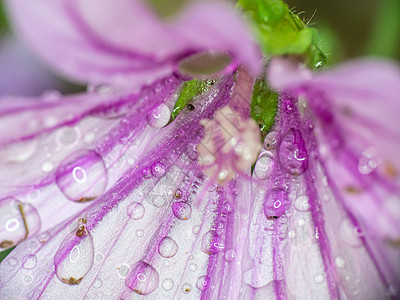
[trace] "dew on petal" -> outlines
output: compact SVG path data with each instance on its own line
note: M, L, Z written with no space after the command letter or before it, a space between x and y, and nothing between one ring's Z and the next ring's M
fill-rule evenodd
M154 163L151 168L151 173L156 177L162 177L165 173L166 170L164 165L160 162L156 162L158 163Z
M282 166L289 174L294 175L299 175L303 174L306 170L308 166L308 159L304 141L301 134L299 130L294 129L290 129L282 140L280 145L279 152L279 159Z
M192 287L189 283L185 283L184 285L183 283L182 289L183 293L188 294L192 291Z
M181 220L188 220L191 216L192 210L191 206L187 203L183 202L174 202L172 206L172 210L175 216L176 217Z
M84 150L82 151L77 151L72 154L62 161L57 170L56 175L56 183L65 196L72 201L79 202L86 202L95 199L103 193L106 187L107 181L107 171L103 160L99 154L92 150Z
M145 214L145 210L144 206L140 203L135 201L135 202L130 203L127 208L127 213L130 218L134 220L138 220L142 218L143 218L144 214Z
M210 284L210 278L207 276L203 276L199 277L196 283L196 286L200 291L204 291L208 289Z
M308 196L304 195L297 197L294 204L296 209L299 211L308 211L310 208L309 200Z
M276 131L270 131L266 136L264 142L264 148L268 150L272 150L277 148L279 141L279 133Z
M357 247L361 246L362 244L362 240L361 242L360 236L362 236L362 233L360 232L358 227L353 226L350 220L346 219L342 221L342 222L339 229L341 240L346 244L350 246Z
M82 235L78 233L84 225L80 225L79 229L68 234L59 246L54 258L54 263L56 271L56 274L59 280L67 284L74 285L79 284L84 277L91 270L94 260L94 248L92 235L85 227Z
M164 280L162 284L162 287L166 290L168 291L172 289L174 285L174 283L172 279L168 278Z
M344 261L343 257L339 256L335 258L335 263L338 268L344 268L345 266L345 259Z
M148 115L147 118L149 125L155 128L161 128L168 124L171 114L170 110L166 104L162 103L154 108L152 110Z
M52 171L54 168L54 164L50 161L46 161L42 164L41 169L44 173L48 173Z
M273 169L274 161L271 154L267 152L266 152L260 156L257 161L253 171L255 175L258 179L264 180L269 178Z
M22 142L9 144L0 148L0 162L11 163L19 163L29 160L35 152L37 148L37 140L30 140Z
M205 233L203 237L202 236L201 249L202 251L207 254L215 254L221 252L225 247L225 246L221 237L217 236L215 232L213 231L207 231L209 232Z
M101 279L98 278L94 281L93 286L95 288L99 288L101 287L103 283Z
M23 240L38 233L41 227L41 222L40 217L36 209L30 204L24 203L12 198L1 200L0 209L0 249L6 249L16 245Z
M233 261L234 259L235 261L236 255L236 251L234 249L230 249L226 251L225 256L225 260L229 262Z
M38 238L40 243L46 243L50 238L50 233L48 232L43 232L45 233L41 233Z
M78 127L64 127L60 129L59 129L56 134L56 142L57 146L62 147L74 147L77 143L81 135L81 133Z
M119 265L117 268L117 273L119 277L124 279L126 278L128 273L130 269L129 265L122 263L124 264Z
M23 268L29 270L35 268L37 264L37 259L36 255L25 255L22 260L22 264Z
M192 271L196 271L198 267L197 264L193 263L192 262L189 266L189 269Z
M279 188L275 188L270 191L267 195L265 199L264 206L264 213L268 220L269 219L276 219L282 216L288 208L290 204L289 202L288 193L284 190Z
M361 174L369 174L377 168L381 163L381 159L379 155L379 153L377 149L373 147L370 147L363 151L363 152L358 162L358 169Z
M125 285L133 291L141 295L147 295L151 293L157 289L159 284L159 275L156 269L147 263L142 261L138 261L138 262L131 266L130 270L125 280Z
M323 274L318 273L314 275L314 279L315 283L323 283L325 279Z
M169 258L175 256L178 250L178 246L177 244L172 238L168 237L164 237L160 242L158 246L158 251L160 255L166 258Z

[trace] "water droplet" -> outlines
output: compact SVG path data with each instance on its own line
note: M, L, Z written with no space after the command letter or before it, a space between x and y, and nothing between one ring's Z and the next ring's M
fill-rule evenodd
M7 259L8 262L10 266L15 266L18 262L18 261L15 257L9 256Z
M0 203L0 249L7 249L18 244L21 241L38 233L41 227L41 221L38 212L32 205L21 202L13 198L2 199Z
M164 237L160 242L158 246L158 250L160 255L166 258L169 258L175 256L178 250L178 246L177 244L172 238L168 237Z
M179 200L180 199L182 198L183 194L181 190L179 189L177 189L174 194L174 198Z
M101 279L98 278L94 281L93 286L95 288L99 288L101 287L103 283Z
M161 128L168 124L170 117L171 113L170 110L166 104L162 103L154 108L152 110L147 117L147 118L149 125L155 128Z
M104 257L104 255L100 253L99 253L95 255L95 263L98 263L102 261Z
M225 256L226 261L230 262L234 260L235 260L236 256L236 251L234 249L230 249L226 251Z
M33 240L29 241L28 245L28 249L32 251L33 252L38 249L39 245L39 242L35 239L31 239Z
M105 84L97 84L95 85L88 85L87 90L88 93L93 93L97 94L101 96L107 96L112 95L114 91L113 87L110 86Z
M127 212L129 217L134 220L137 220L142 219L145 213L145 209L143 205L141 203L137 202L133 202L129 204L127 208Z
M47 161L43 163L41 167L41 169L44 173L48 173L52 171L54 167L53 163L51 161Z
M196 283L196 286L200 291L204 291L208 289L210 284L210 278L207 276L203 276L199 277Z
M28 160L35 153L37 146L37 140L30 140L26 141L9 144L5 146L0 149L0 160L1 162L10 163L20 163Z
M178 219L183 220L187 220L190 218L192 211L191 207L188 203L182 202L175 202L174 204L173 202L172 209L174 214Z
M195 263L191 263L189 266L189 269L192 271L196 271L198 267Z
M77 144L79 139L81 135L81 133L78 127L64 127L60 129L59 129L56 134L56 142L57 146L62 147L73 147Z
M341 223L339 231L340 231L340 236L343 242L349 246L358 247L362 245L362 240L361 242L360 236L362 236L362 232L361 235L357 227L354 227L350 221L351 220L345 219Z
M133 264L126 278L125 283L126 286L135 292L141 295L147 295L151 293L157 289L159 284L159 275L156 269L150 265L142 261Z
M183 283L182 289L183 293L188 294L192 291L192 286L190 284L186 283L184 285Z
M324 275L319 273L317 274L315 274L314 277L314 281L319 284L324 282Z
M288 194L285 190L279 188L275 188L270 191L267 195L265 199L264 206L264 213L268 220L269 219L276 219L282 216L288 208L290 205Z
M307 152L305 147L305 143L299 130L294 129L290 129L282 141L279 150L279 159L282 166L289 174L294 175L299 175L304 173L307 168L308 164Z
M56 175L56 182L58 186L68 199L77 202L86 202L95 199L103 193L106 187L107 181L107 171L103 160L99 154L92 150L81 150L75 152L62 161L57 170Z
M361 174L369 174L379 166L381 162L381 157L380 159L379 153L377 149L373 147L370 147L363 151L362 155L359 159L358 164L358 169Z
M144 231L142 229L138 229L135 231L135 235L138 237L142 237L144 235Z
M45 233L41 233L38 238L40 243L46 243L50 238L50 233L48 232L43 232Z
M344 261L343 257L339 256L335 258L335 263L338 268L344 268L345 266L345 259Z
M23 279L23 283L26 284L30 284L33 280L33 276L31 275L25 275Z
M274 161L272 156L270 153L266 152L265 153L261 155L258 159L253 171L255 175L258 179L264 180L269 178L271 174L274 165Z
M26 255L22 260L23 269L24 268L29 270L35 268L37 263L37 259L36 255Z
M143 178L148 179L151 177L151 169L147 167L145 169L144 167L141 171L141 175L142 173Z
M83 278L90 270L94 261L94 249L92 236L88 230L80 225L79 229L73 231L67 235L60 245L54 257L54 263L56 271L56 274L59 280L67 284L74 285L79 284Z
M202 228L198 225L195 225L194 227L193 225L192 232L194 235L198 235L201 229Z
M298 224L301 228L302 227L306 225L306 221L302 218L298 220Z
M168 278L164 280L162 284L162 287L166 290L168 291L172 289L174 285L174 283L172 279Z
M290 239L294 239L296 237L296 233L295 230L290 230L288 233L288 235Z
M264 148L268 150L272 150L277 148L279 141L279 133L276 131L270 131L266 136L264 142Z
M295 208L299 211L308 211L310 208L309 200L308 196L304 195L300 196L295 200Z
M122 263L124 264L120 264L117 268L117 273L120 278L124 279L126 278L128 273L130 269L129 265Z
M164 165L160 162L156 162L158 163L154 163L151 168L151 173L156 177L161 177L165 174L166 170Z
M214 231L207 231L209 232L205 233L202 239L201 245L201 249L204 253L209 254L215 254L221 252L225 247L225 246L221 237L217 236Z

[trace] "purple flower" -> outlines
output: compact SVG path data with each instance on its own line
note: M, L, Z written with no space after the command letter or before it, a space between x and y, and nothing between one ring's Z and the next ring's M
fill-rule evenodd
M87 93L67 96L48 94L35 100L13 97L0 99L0 161L1 165L0 214L0 247L18 246L0 265L0 298L13 299L59 298L64 299L131 299L147 295L151 299L191 298L212 299L375 299L398 296L400 273L398 264L400 232L399 163L396 159L399 134L396 118L400 79L398 67L382 62L361 62L316 75L289 60L274 58L269 64L267 80L280 94L274 126L267 135L251 176L251 166L260 148L255 122L249 119L250 102L255 76L263 73L260 53L244 21L230 7L217 3L191 4L173 20L162 22L142 2L130 0L43 1L11 0L8 4L19 34L54 70L91 86ZM212 80L171 123L171 113L182 85L194 76Z

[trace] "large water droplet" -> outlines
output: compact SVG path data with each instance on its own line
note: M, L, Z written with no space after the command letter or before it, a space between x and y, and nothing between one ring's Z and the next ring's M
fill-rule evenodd
M196 283L196 287L201 291L204 291L208 289L210 282L210 278L207 276L203 276L199 277Z
M190 205L188 203L182 202L175 202L174 204L173 202L172 209L174 214L178 219L183 220L187 220L190 218L192 210Z
M289 207L290 205L288 194L285 190L279 188L275 188L270 191L267 195L265 199L264 206L264 212L265 216L269 219L276 219L282 216Z
M125 283L126 286L135 292L141 295L147 295L151 293L157 289L159 284L159 275L156 269L147 263L143 262L144 261L140 261L132 265L126 278Z
M158 246L158 250L160 255L167 258L173 257L177 252L178 250L178 246L177 244L172 238L168 237L164 237L160 242Z
M161 128L168 124L170 117L171 113L170 110L166 104L163 103L153 108L147 117L147 118L149 125L155 128Z
M94 252L93 239L89 231L85 227L82 223L78 228L78 229L68 234L60 245L54 257L54 263L56 271L56 274L59 280L67 284L74 285L79 284L83 278L90 270L94 261Z
M32 205L21 202L13 198L2 199L0 203L0 249L6 249L16 245L21 241L38 233L41 227L41 221L38 212Z
M223 244L223 239L217 235L214 231L207 231L209 232L205 233L202 239L201 245L201 249L204 253L209 254L215 254L221 252L225 247L224 242Z
M36 255L27 255L23 258L22 262L23 268L30 270L31 269L35 268L37 263L37 259Z
M358 164L358 169L361 174L369 174L378 167L381 162L381 157L380 159L379 153L377 149L373 147L370 147L363 151L362 155L359 159Z
M166 290L168 291L172 289L174 285L174 283L172 279L168 278L164 280L162 284L162 287Z
M258 159L256 164L254 168L254 172L255 176L259 179L264 180L269 178L273 169L274 161L271 154L267 152L263 153Z
M280 145L279 154L279 159L281 164L285 171L292 175L299 175L304 173L307 168L308 164L308 159L304 141L301 134L299 130L294 129L290 129L285 136L282 141Z
M145 209L143 205L141 203L137 202L133 202L128 205L127 210L128 216L132 219L137 220L141 219L144 215L145 213Z
M92 150L84 150L75 152L62 161L56 172L56 182L58 186L68 199L78 202L86 202L95 199L103 193L106 187L107 181L107 174L105 165L103 160L99 154Z

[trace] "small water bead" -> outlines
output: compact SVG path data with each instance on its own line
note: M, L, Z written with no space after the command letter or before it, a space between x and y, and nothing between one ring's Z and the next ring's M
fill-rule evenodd
M147 167L145 169L144 167L141 171L141 175L142 173L143 178L148 179L151 177L151 169Z
M101 279L98 278L94 281L93 286L95 288L99 288L101 287L103 283Z
M362 242L360 238L363 234L360 232L358 227L353 226L353 224L347 219L346 219L342 221L342 222L339 229L340 235L341 238L343 242L350 246L357 247L361 246Z
M32 205L21 202L13 198L2 199L0 206L0 249L7 249L17 244L21 241L38 233L41 227L41 221L38 212Z
M178 246L177 244L172 238L168 237L164 237L160 242L158 246L158 251L160 255L166 258L169 258L175 256L178 250Z
M306 223L305 219L302 218L298 220L298 224L301 228L302 227L306 225Z
M174 202L172 206L172 210L175 216L176 217L181 220L188 220L191 216L192 210L191 206L187 203L183 202Z
M135 201L135 202L130 203L127 208L127 213L130 218L134 220L139 220L143 217L145 213L145 209L143 205L140 203Z
M29 241L28 245L28 249L33 252L33 251L37 250L39 246L39 242L35 239L31 239L33 240Z
M314 279L315 283L319 283L317 284L323 283L325 279L323 274L317 273L319 274L315 274L314 277Z
M54 169L54 165L51 161L47 161L42 164L41 169L44 173L48 173L52 171Z
M25 275L23 278L24 285L25 284L30 284L33 280L33 276L31 275Z
M225 260L229 262L230 262L236 259L236 251L234 249L230 249L226 251L225 256Z
M281 217L289 207L290 205L288 194L285 190L279 188L275 188L270 191L267 195L265 199L264 206L264 213L267 218L272 220Z
M183 283L182 289L183 293L188 294L192 291L192 287L189 283L185 283L184 285Z
M57 146L62 147L74 147L78 142L81 136L81 133L78 127L64 127L60 129L59 129L56 134L56 142Z
M18 262L18 261L15 257L9 256L7 259L9 265L11 266L15 266Z
M189 269L192 271L196 271L198 267L195 263L191 263L189 266Z
M202 228L198 225L195 225L194 227L193 225L192 232L194 235L198 235L201 229Z
M344 268L346 263L345 264L345 259L344 261L343 257L339 256L335 258L335 263L338 268Z
M43 232L45 233L41 233L38 238L40 243L46 243L50 238L50 233L48 232Z
M222 238L216 235L214 231L207 231L209 232L205 233L202 239L201 245L201 249L204 253L209 254L215 254L221 252L225 247L224 243Z
M166 290L168 291L172 289L174 285L174 283L172 279L168 278L164 280L162 284L162 287Z
M160 162L156 162L158 163L154 163L151 168L151 173L156 177L161 177L165 174L166 170L164 165Z
M289 238L291 239L295 239L296 235L296 234L295 230L290 230L288 233Z
M163 103L159 105L155 107L154 107L147 117L147 118L149 125L155 128L161 128L168 124L171 114L170 110L166 104Z
M137 229L135 232L135 235L138 237L143 237L144 233L145 232L141 229Z
M179 200L180 199L182 198L183 194L183 192L179 189L177 189L174 194L174 198Z
M263 153L265 154L260 155L260 156L257 161L253 171L255 175L258 179L264 180L269 178L271 174L274 164L274 160L271 154L267 152Z
M200 290L200 291L204 291L208 289L210 284L210 278L207 276L202 276L200 277L199 277L196 283L196 288Z
M37 259L36 255L25 255L22 260L22 264L23 268L27 269L28 270L35 268L37 264Z
M138 261L138 262L132 265L128 274L125 280L125 285L133 291L141 295L147 295L151 293L157 289L159 284L159 275L156 269L147 263L142 261Z
M264 148L267 150L272 150L276 149L279 143L279 133L276 131L270 131L266 136L264 142Z
M310 207L309 200L308 196L304 195L297 197L294 204L296 209L299 211L309 211Z
M124 279L126 278L128 273L130 269L129 265L125 264L120 264L117 268L117 273L120 278Z
M94 248L92 235L84 226L86 225L80 225L79 229L73 231L67 235L60 245L54 257L54 263L56 271L56 274L59 280L67 284L74 285L79 284L83 278L91 270L94 260Z
M283 139L280 145L279 152L279 160L282 166L288 174L295 175L295 176L303 174L306 170L308 166L308 159L307 152L305 147L305 143L299 130L293 128L288 131L286 135Z
M381 158L380 158L378 150L374 147L370 147L363 151L362 155L359 159L358 164L358 169L361 174L369 174L377 168L381 163Z

